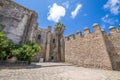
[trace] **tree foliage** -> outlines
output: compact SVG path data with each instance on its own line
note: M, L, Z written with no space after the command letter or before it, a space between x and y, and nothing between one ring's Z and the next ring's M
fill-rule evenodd
M60 22L57 22L54 28L54 29L57 35L58 34L62 34L64 31L66 27L64 26L65 25Z
M41 48L40 47L39 45L33 42L29 41L25 43L21 44L16 44L9 40L7 38L4 32L0 31L0 60L4 60L6 57L10 57L15 56L19 59L18 60L24 61L28 61L31 62L32 61L32 57L38 52L39 52Z
M39 52L41 48L40 47L39 45L34 43L30 41L26 42L26 43L21 45L21 47L12 51L12 52L18 54L16 53L20 53L18 56L19 59L23 61L27 61L31 62L32 61L32 57L38 52Z
M0 31L0 59L3 60L3 58L7 55L6 52L7 46L8 48L9 40L5 37L5 33Z

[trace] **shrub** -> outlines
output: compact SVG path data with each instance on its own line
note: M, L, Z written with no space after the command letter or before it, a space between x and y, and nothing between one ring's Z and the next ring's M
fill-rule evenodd
M5 37L5 33L0 31L0 60L4 60L2 59L7 55L6 52L7 46L8 48L9 40Z
M6 56L6 52L4 51L0 51L0 60L4 60L5 56Z
M18 56L20 53L18 50L20 46L21 45L15 44L11 41L10 41L8 46L7 49L8 54L9 52L8 56Z
M25 61L29 61L30 64L32 60L32 58L36 53L40 51L40 46L37 44L30 41L29 41L24 44L21 45L23 46L18 49L20 50L15 50L19 52L20 52L19 57L20 60Z
M41 49L39 45L33 42L29 41L25 43L21 44L15 44L11 41L6 38L8 37L6 37L4 32L0 31L0 60L2 60L9 56L10 57L15 56L19 59L17 60L25 61L29 61L27 62L31 63L33 57L36 53L40 51L40 49Z

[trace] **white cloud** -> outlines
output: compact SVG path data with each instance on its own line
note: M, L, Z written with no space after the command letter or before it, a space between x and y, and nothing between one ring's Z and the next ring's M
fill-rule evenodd
M104 9L109 9L112 14L116 15L120 13L120 0L108 0L108 2L104 5Z
M47 19L51 21L57 22L62 18L60 17L64 17L66 13L66 11L64 7L62 6L60 6L55 3L52 5L52 7L49 6L50 9L48 15Z
M115 24L113 23L118 22L118 19L110 18L109 17L108 13L106 16L105 14L105 16L101 18L103 22L110 24Z
M67 1L61 4L64 6L66 7L64 8L69 8L69 1Z
M82 7L82 4L78 4L74 11L71 12L71 17L74 18L75 18L79 11Z

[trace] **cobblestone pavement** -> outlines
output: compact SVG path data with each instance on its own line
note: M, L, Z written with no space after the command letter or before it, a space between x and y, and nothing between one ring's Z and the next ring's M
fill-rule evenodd
M63 63L37 63L36 66L37 66L36 68L34 64L34 67L26 67L28 68L22 67L17 69L9 68L9 69L4 67L0 67L0 80L120 80L120 71L112 71L106 70L92 69L80 67L71 66L71 65Z

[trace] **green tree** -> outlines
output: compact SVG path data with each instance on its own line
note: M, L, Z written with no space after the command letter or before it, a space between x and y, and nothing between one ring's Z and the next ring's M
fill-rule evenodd
M63 25L61 22L57 22L54 28L54 29L56 36L56 46L57 50L56 48L57 52L56 50L57 58L56 56L57 61L61 61L61 42L60 41L63 36L63 33L65 29L64 23Z
M60 22L57 22L54 28L55 33L59 36L61 36L63 33L66 27L64 26L65 25Z
M4 32L1 32L0 30L0 60L4 60L2 59L7 55L6 52L6 48L8 47L9 41L6 37Z
M30 64L34 55L35 56L37 52L39 52L41 49L39 45L33 42L29 41L24 44L22 44L22 46L18 49L17 49L12 52L17 52L15 53L20 52L19 56L18 54L20 60L25 61L29 61Z
M7 57L11 57L15 56L19 59L17 60L25 61L29 61L27 62L31 63L33 57L36 53L40 51L40 49L41 49L39 45L33 42L29 41L25 43L21 44L14 44L12 41L8 40L4 32L0 31L0 60L2 60Z

